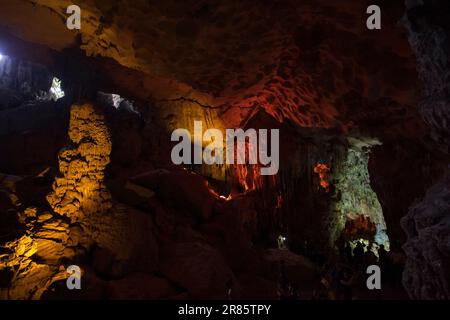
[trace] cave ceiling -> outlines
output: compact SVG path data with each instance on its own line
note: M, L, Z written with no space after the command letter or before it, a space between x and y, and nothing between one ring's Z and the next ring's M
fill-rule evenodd
M368 1L311 0L251 1L136 1L82 0L76 1L82 11L81 31L71 31L66 28L66 8L73 2L64 0L1 0L0 32L30 45L67 54L77 52L103 63L103 71L118 92L128 94L133 100L144 101L151 99L187 99L208 108L217 109L225 124L231 127L242 125L262 109L279 122L287 122L303 127L337 128L343 132L380 126L386 131L408 132L421 125L415 111L417 84L414 58L408 44L406 31L400 23L404 10L402 1L378 1L389 8L383 18L384 29L370 32L366 27ZM5 36L0 44L5 47ZM42 62L47 62L43 53Z

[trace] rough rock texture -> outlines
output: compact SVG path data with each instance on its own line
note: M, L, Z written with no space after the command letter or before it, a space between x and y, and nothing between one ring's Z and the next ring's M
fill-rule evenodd
M448 174L442 181L431 188L424 199L418 204L414 205L402 220L402 225L408 236L407 243L403 246L407 256L406 266L403 276L403 283L411 298L422 299L450 299L449 259L450 255L449 239L450 221L450 179ZM433 5L430 0L419 3L409 2L409 9L404 19L405 24L409 32L409 40L417 58L419 75L423 83L423 98L419 105L419 111L433 130L435 139L448 153L450 144L450 95L449 91L450 67L450 53L448 44L450 33L448 20L442 20L436 17L448 16L450 9L448 2L438 1Z
M400 141L385 141L382 145L373 147L369 161L369 170L371 187L376 193L382 207L391 243L394 248L399 249L404 243L406 239L406 235L400 224L400 219L407 214L410 206L416 201L424 196L427 190L442 178L442 173L446 170L448 162L448 156L442 153L436 152L430 139L425 140L429 143L423 145L419 144L416 140L408 139L403 139Z
M423 85L422 99L419 103L419 111L427 123L433 130L435 139L440 143L447 152L450 152L450 60L449 55L450 27L447 20L441 21L438 17L446 16L450 12L449 5L443 1L437 1L434 5L429 1L425 1L423 5L411 5L404 19L404 23L409 32L409 41L417 59L417 70Z
M411 298L420 299L450 299L450 276L449 272L450 264L450 237L449 233L450 223L450 174L443 181L437 184L430 189L424 199L419 203L412 206L407 216L402 219L402 225L408 236L408 240L403 247L407 255L407 259L403 276L403 282Z
M332 227L331 231L333 233L332 244L339 237L347 221L355 219L360 215L367 217L370 221L376 225L380 232L380 234L386 232L386 225L382 209L376 194L370 187L370 178L368 170L368 161L373 144L380 144L376 141L362 141L356 140L350 147L344 161L336 163L335 173L333 176L333 182L337 194L337 198L333 203L332 216L336 220Z
M3 98L0 104L0 110L16 107L26 100L36 96L38 97L49 91L52 81L52 76L44 66L35 64L21 60L11 58L7 56L3 56L0 60L0 92Z
M93 105L89 104L72 105L70 121L69 135L72 145L61 151L59 158L59 168L62 176L55 179L54 192L48 196L48 200L55 212L70 218L73 222L93 213L104 212L111 208L111 197L104 184L104 170L110 161L111 145L110 135L103 116Z
M69 221L73 222L95 213L102 213L111 208L110 196L103 184L105 166L109 163L109 155L111 151L111 145L108 132L102 115L95 111L92 105L73 105L71 112L69 135L73 145L61 152L60 157L60 170L63 177L56 177L53 193L49 194L47 198L55 213L44 211L40 208L29 207L20 212L19 220L25 227L26 234L18 239L7 243L3 246L8 252L2 256L2 271L11 272L11 280L12 286L7 289L1 289L1 294L4 298L21 299L33 298L38 300L42 293L54 282L67 277L63 263L74 259L76 252L74 248L80 242L80 238L86 238L90 234L76 233L77 227L69 228Z
M145 172L138 176L133 177L132 181L158 191L157 192L163 202L173 207L182 212L187 211L203 219L207 219L211 217L214 204L217 200L217 195L214 195L204 178L200 175L183 170L165 171L154 170L156 171ZM173 189L174 188L179 191L174 194Z
M108 278L122 277L131 272L155 272L158 264L158 254L152 221L149 216L130 207L118 204L113 208L110 195L103 181L111 150L111 142L103 114L91 104L79 104L72 107L69 134L71 145L60 152L60 176L56 176L53 185L53 191L46 197L53 211L47 211L38 185L26 182L24 178L2 175L0 189L11 202L2 202L6 207L1 209L13 213L18 212L18 222L23 226L24 234L17 234L7 230L1 234L0 268L1 274L0 299L39 299L54 283L58 284L68 276L64 269L73 261L85 262L88 252L93 258L91 264L96 273ZM31 192L39 194L40 207L30 207L26 205L34 201ZM148 193L134 186L134 190L149 197ZM5 227L11 228L15 220L12 216L9 222ZM97 277L91 274L90 281L98 281ZM49 170L41 174L43 179ZM111 297L118 297L116 293L111 293ZM2 219L8 218L2 212ZM12 240L7 242L5 235ZM23 187L29 190L23 192Z
M39 299L44 291L54 282L60 280L65 279L67 275L64 268L60 268L61 261L64 259L69 259L73 258L73 251L65 248L68 238L68 224L48 212L40 212L35 208L26 208L20 215L20 220L26 227L26 234L16 240L8 242L1 247L4 253L0 254L0 269L3 274L9 274L4 285L0 289L0 297L3 299ZM10 287L10 283L15 284Z
M262 108L279 121L289 120L301 126L352 128L373 121L383 121L387 112L392 117L399 117L412 111L415 100L414 91L413 65L402 29L396 25L403 9L400 2L385 2L384 28L379 32L366 32L365 13L369 2L315 1L296 1L286 0L274 2L246 1L209 2L203 1L130 2L126 1L78 1L82 10L82 27L80 31L70 31L65 27L66 7L72 4L69 0L57 1L53 0L21 1L17 0L2 4L0 25L5 25L19 38L57 50L80 48L89 56L107 57L134 71L129 73L105 66L102 71L117 88L145 101L152 97L158 100L184 100L199 103L218 115L229 127L242 125ZM21 12L26 21L12 17L14 12ZM131 80L138 75L141 81Z

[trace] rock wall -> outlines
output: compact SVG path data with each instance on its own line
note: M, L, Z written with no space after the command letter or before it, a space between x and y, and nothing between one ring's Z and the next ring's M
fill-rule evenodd
M408 215L402 219L402 226L408 236L408 240L403 247L407 255L407 259L403 276L403 282L411 298L418 299L450 299L450 235L449 231L450 227L450 174L443 181L437 184L430 189L424 199L410 208Z
M430 189L424 199L419 203L411 207L407 215L402 219L401 224L407 235L408 239L403 247L407 255L407 259L403 277L403 283L411 298L418 299L450 299L450 248L449 244L450 216L450 175L443 173L444 177L441 181ZM417 68L419 76L423 83L423 97L419 104L419 111L433 131L433 138L447 153L450 149L450 47L448 46L450 37L450 27L448 18L450 14L450 7L447 1L407 1L408 10L404 20L405 25L409 33L409 41L417 59Z
M48 92L52 83L53 76L48 71L46 67L29 62L11 58L7 56L3 56L0 60L0 93L2 97L0 101L0 110L16 107L28 99L32 98Z
M49 99L49 91L53 77L48 67L8 56L3 56L0 61L0 172L11 174L37 174L47 167L56 164L58 151L64 145L67 135L69 104L67 98L56 102Z
M404 18L404 24L409 33L409 41L417 60L417 69L419 77L422 82L422 98L419 103L419 112L433 131L433 136L442 146L447 152L450 151L450 62L449 53L450 55L450 27L448 21L450 10L448 2L442 1L424 1L418 2L410 1L409 7L407 13ZM445 16L447 20L441 18Z

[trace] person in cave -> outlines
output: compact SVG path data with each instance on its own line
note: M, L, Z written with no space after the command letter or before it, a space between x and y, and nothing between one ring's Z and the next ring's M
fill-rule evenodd
M339 237L341 238L336 242L336 245L339 251L339 260L344 263L347 264L351 264L352 260L352 249L350 245L347 241L345 241L343 237Z
M353 261L355 266L360 266L363 264L364 260L365 245L360 241L358 241L354 249L353 250Z
M368 246L367 250L364 254L363 260L364 268L367 268L368 266L377 264L378 259L377 258L373 251L370 248L370 246Z
M388 253L386 250L384 245L382 244L381 244L378 250L379 262L380 268L382 268L383 269L388 267L389 261L388 257Z
M390 259L389 254L385 249L384 245L380 245L380 246L378 250L378 255L379 257L378 264L380 268L385 276L382 278L383 282L387 284L392 287L394 286L395 282L395 274L393 271L392 264Z
M388 253L385 249L384 252L379 252L380 258L379 264L382 271L385 276L381 279L391 288L393 288L401 286L401 282L403 271L404 266L401 260L401 253L395 252L394 250L390 250Z

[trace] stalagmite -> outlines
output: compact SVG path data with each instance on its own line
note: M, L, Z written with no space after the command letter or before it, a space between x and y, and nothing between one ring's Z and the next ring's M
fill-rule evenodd
M104 121L104 115L91 104L78 104L71 107L69 135L72 145L59 153L59 165L61 176L56 179L53 185L53 192L46 198L56 213L69 217L73 221L95 212L104 212L111 208L111 197L103 182L105 168L110 161L110 156L112 145L110 135Z
M100 214L112 208L111 197L103 183L105 166L110 162L109 156L112 146L110 136L102 114L91 104L78 104L71 107L69 135L72 144L60 152L59 161L60 176L55 178L53 185L53 191L46 198L56 214L70 218L72 222L86 220L82 223L90 223L88 219L83 219L92 214ZM63 263L63 258L70 261L74 256L79 237L74 237L74 233L67 222L60 216L47 212L41 212L36 208L26 208L20 215L20 221L26 225L26 234L17 240L9 242L4 246L12 252L6 255L0 255L3 261L0 265L0 270L11 270L14 283L12 287L5 289L0 289L0 298L25 299L39 299L51 284L67 277ZM91 237L81 230L81 237Z

